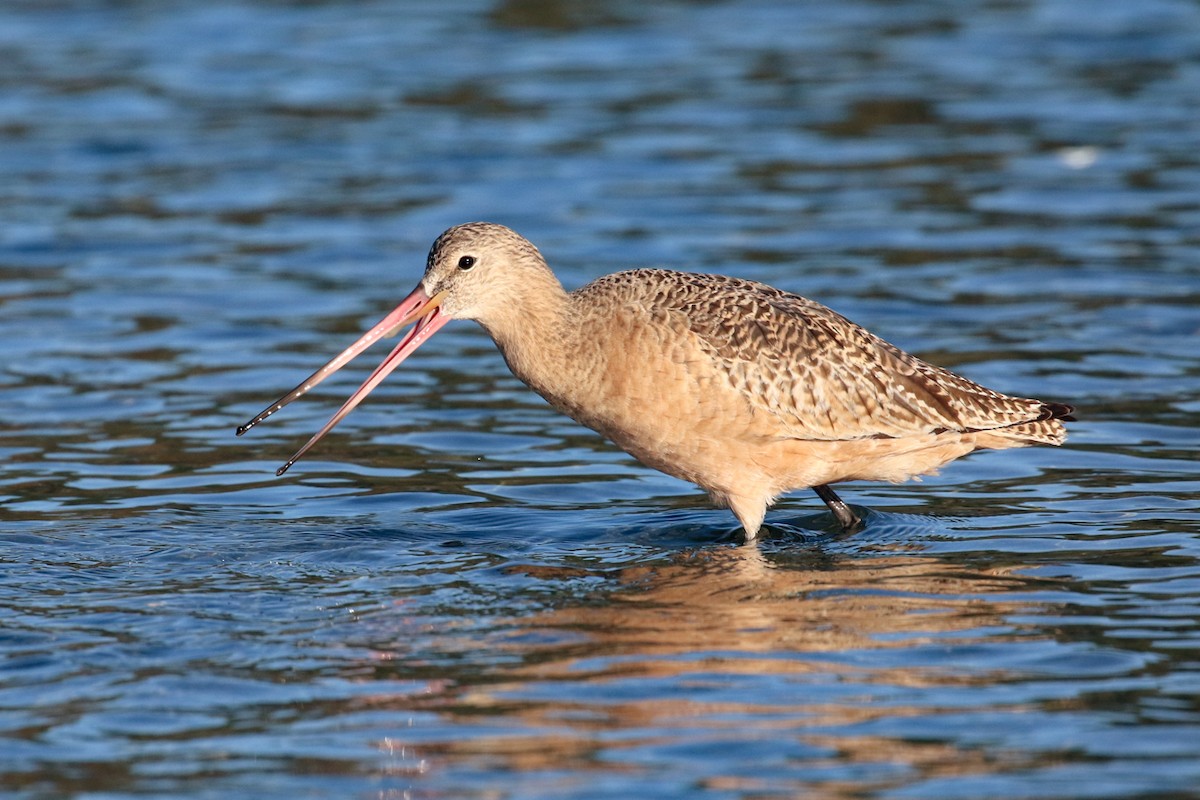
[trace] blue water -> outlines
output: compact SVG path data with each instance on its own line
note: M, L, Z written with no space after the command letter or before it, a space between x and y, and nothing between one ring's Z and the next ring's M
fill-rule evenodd
M0 8L0 790L5 797L738 798L1178 798L1200 787L1200 6L1188 2L632 3L175 2L9 3ZM374 352L243 438L233 429L355 338L413 288L435 235L473 218L509 223L539 245L569 287L622 267L650 265L743 275L819 299L909 350L1000 390L1078 405L1068 446L977 454L918 484L845 486L866 528L843 538L811 492L793 495L771 512L762 545L741 548L733 520L692 487L648 470L551 409L513 378L478 327L451 323L282 480L272 474L383 356Z

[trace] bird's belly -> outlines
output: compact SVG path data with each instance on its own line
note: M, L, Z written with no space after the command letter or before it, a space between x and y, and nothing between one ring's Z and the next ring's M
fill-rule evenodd
M727 494L750 485L760 488L769 482L770 469L782 454L751 416L743 402L709 381L636 380L627 375L618 381L601 382L579 398L546 396L550 403L583 425L593 429L644 464L718 494Z
M642 405L632 402L610 408L608 414L597 415L592 408L553 403L567 414L597 432L646 465L695 484L717 496L775 496L796 489L855 480L897 482L936 472L941 466L976 449L975 435L952 432L923 434L909 437L822 441L787 438L772 431L769 425L697 414L684 403Z

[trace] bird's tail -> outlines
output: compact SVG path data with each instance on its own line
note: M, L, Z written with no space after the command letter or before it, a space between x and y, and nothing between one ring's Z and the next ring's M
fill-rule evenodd
M980 431L975 442L979 448L1000 449L1040 444L1057 446L1063 444L1066 438L1065 422L1075 421L1074 408L1067 404L1047 402L1042 404L1040 416L1036 419L986 431Z

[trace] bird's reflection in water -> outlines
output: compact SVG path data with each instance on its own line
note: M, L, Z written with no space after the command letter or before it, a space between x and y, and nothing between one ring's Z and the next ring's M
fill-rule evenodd
M822 770L879 770L881 788L902 772L930 776L975 774L996 769L995 756L956 746L951 736L937 736L939 716L963 705L963 694L1005 679L994 670L956 663L956 654L982 643L1033 635L1011 619L1030 610L1029 593L1044 582L1019 575L1020 566L981 569L939 557L901 550L923 518L873 514L864 535L850 544L828 536L824 545L796 546L778 531L762 545L707 547L680 552L662 563L625 567L610 575L613 591L569 600L547 611L511 620L510 633L486 645L511 650L486 679L446 685L425 708L450 717L457 726L486 722L476 735L420 745L425 764L461 765L483 759L493 768L530 771L600 768L608 770L627 759L635 764L664 747L711 753L696 767L706 788L799 790L745 772L759 741L790 752L789 759ZM511 570L545 581L575 582L588 567L510 566ZM893 719L929 735L884 735Z

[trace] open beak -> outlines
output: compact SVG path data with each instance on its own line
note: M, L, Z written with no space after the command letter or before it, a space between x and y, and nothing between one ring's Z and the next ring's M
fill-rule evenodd
M419 286L393 310L349 347L236 431L239 436L278 411L284 406L305 394L380 339L393 336L410 323L416 323L385 359L320 430L281 467L276 472L277 477L283 474L347 415L402 362L425 341L451 319L441 312L440 306L446 291L439 292L431 297Z

